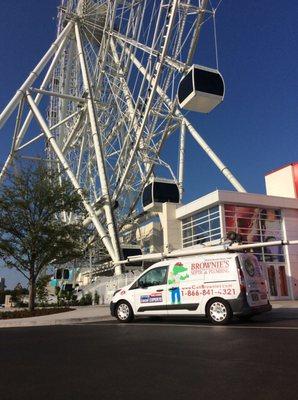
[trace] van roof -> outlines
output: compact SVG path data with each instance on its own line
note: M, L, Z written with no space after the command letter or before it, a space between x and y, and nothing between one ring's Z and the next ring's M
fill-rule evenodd
M203 258L205 259L209 257L212 258L228 258L226 257L232 258L236 258L239 254L243 254L241 253L237 252L228 252L226 253L221 253L207 254L209 253L203 254L193 255L176 257L174 258L168 258L155 263L148 268L147 270L151 269L151 268L164 265L167 263L173 263L177 261L186 260L188 261L192 259Z

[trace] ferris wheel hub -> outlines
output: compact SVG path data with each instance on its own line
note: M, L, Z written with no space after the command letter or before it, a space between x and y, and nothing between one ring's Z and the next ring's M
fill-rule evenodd
M91 0L79 0L77 7L75 11L77 15L86 28L86 32L88 39L92 41L101 42L104 28L106 23L107 13L108 8L106 3L99 3L95 1Z
M77 7L77 11L80 16L91 16L89 15L95 16L98 14L106 14L107 6L105 3L99 3L95 1L91 0L79 0Z

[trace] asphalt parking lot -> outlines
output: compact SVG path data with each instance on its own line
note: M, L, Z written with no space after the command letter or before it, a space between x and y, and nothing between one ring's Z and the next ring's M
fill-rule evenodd
M157 319L152 320L140 319L131 324L120 324L115 320L74 325L19 328L9 328L0 330L0 356L2 368L0 379L1 398L6 400L27 398L34 399L86 399L90 398L109 399L150 399L154 398L185 399L284 399L296 399L298 387L297 375L298 363L298 312L275 310L274 313L256 317L249 323L235 321L226 327L211 326L205 319L196 320L178 319L173 320Z

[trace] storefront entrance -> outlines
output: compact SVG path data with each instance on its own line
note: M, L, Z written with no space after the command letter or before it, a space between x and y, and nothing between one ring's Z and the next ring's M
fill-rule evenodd
M285 266L278 263L274 264L266 263L265 268L267 275L267 279L269 294L271 300L284 300L289 299L289 292L287 278L285 268Z

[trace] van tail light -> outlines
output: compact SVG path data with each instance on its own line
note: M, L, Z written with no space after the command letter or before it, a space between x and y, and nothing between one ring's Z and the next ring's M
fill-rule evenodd
M237 266L239 282L240 284L240 289L242 293L246 293L246 287L245 283L244 276L243 272L240 266Z

